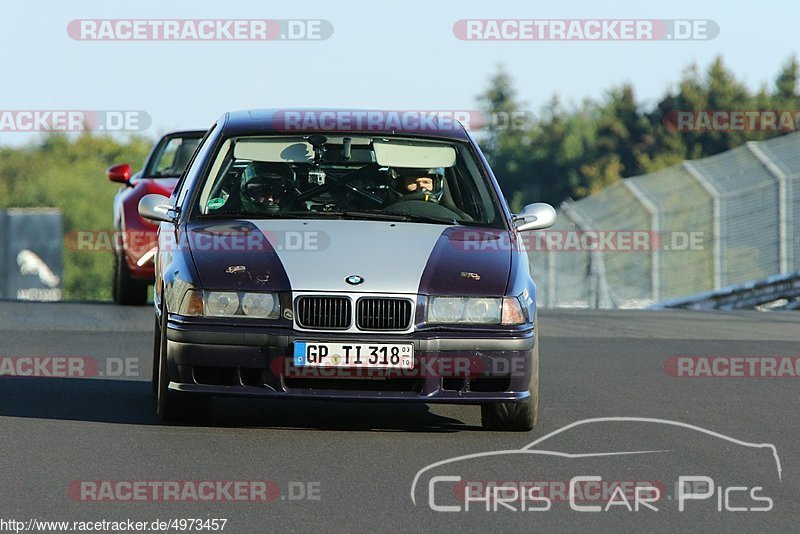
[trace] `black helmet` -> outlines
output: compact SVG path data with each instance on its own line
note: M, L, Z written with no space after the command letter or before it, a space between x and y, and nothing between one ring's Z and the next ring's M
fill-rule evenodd
M295 185L295 173L291 166L285 163L273 162L251 162L243 171L241 181L241 196L243 208L248 211L277 211L280 207L280 201Z
M440 201L444 190L444 169L440 167L432 168L416 168L396 167L389 170L390 184L393 190L407 198L413 197L415 199L438 202ZM426 177L431 178L433 185L433 191L421 190L410 192L406 189L406 180L410 178L419 178Z

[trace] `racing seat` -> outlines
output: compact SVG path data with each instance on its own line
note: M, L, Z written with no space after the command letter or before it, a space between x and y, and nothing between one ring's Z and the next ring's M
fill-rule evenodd
M473 221L474 219L468 214L455 205L450 190L448 183L447 176L443 181L443 193L440 202L441 205L458 214L461 219L467 221Z
M170 167L170 174L178 175L182 174L185 168L192 156L195 148L192 144L183 141L176 151L172 164Z

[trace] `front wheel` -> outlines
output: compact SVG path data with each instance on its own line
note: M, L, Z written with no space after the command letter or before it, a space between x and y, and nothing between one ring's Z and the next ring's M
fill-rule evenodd
M161 332L159 317L156 314L154 322L153 351L152 360L151 385L153 393L158 394L159 383L160 363Z
M123 251L119 251L114 253L114 276L112 290L113 299L115 303L123 305L141 305L146 304L148 284L143 281L131 278L130 274Z
M532 366L529 390L530 394L529 398L521 402L509 402L485 404L481 405L481 417L482 427L487 430L512 431L519 431L524 432L532 430L538 422L539 402L539 363L538 334L532 356Z
M162 309L159 331L160 336L158 365L157 392L157 413L162 422L169 423L200 423L206 420L210 416L212 404L212 397L207 395L170 391L168 387L170 382L167 355L166 319L168 314Z

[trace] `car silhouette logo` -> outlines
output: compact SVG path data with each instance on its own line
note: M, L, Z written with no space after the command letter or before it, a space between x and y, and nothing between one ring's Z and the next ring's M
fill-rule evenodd
M361 276L353 274L353 275L348 276L345 280L348 284L353 285L357 285L362 284L364 280Z

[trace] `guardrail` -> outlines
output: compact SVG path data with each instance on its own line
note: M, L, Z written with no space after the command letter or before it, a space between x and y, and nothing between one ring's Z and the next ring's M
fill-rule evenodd
M716 290L697 294L692 296L663 301L649 307L652 309L678 308L702 310L712 309L727 310L754 309L800 309L800 287L800 270L787 275L775 275L767 278L738 285L729 286Z

